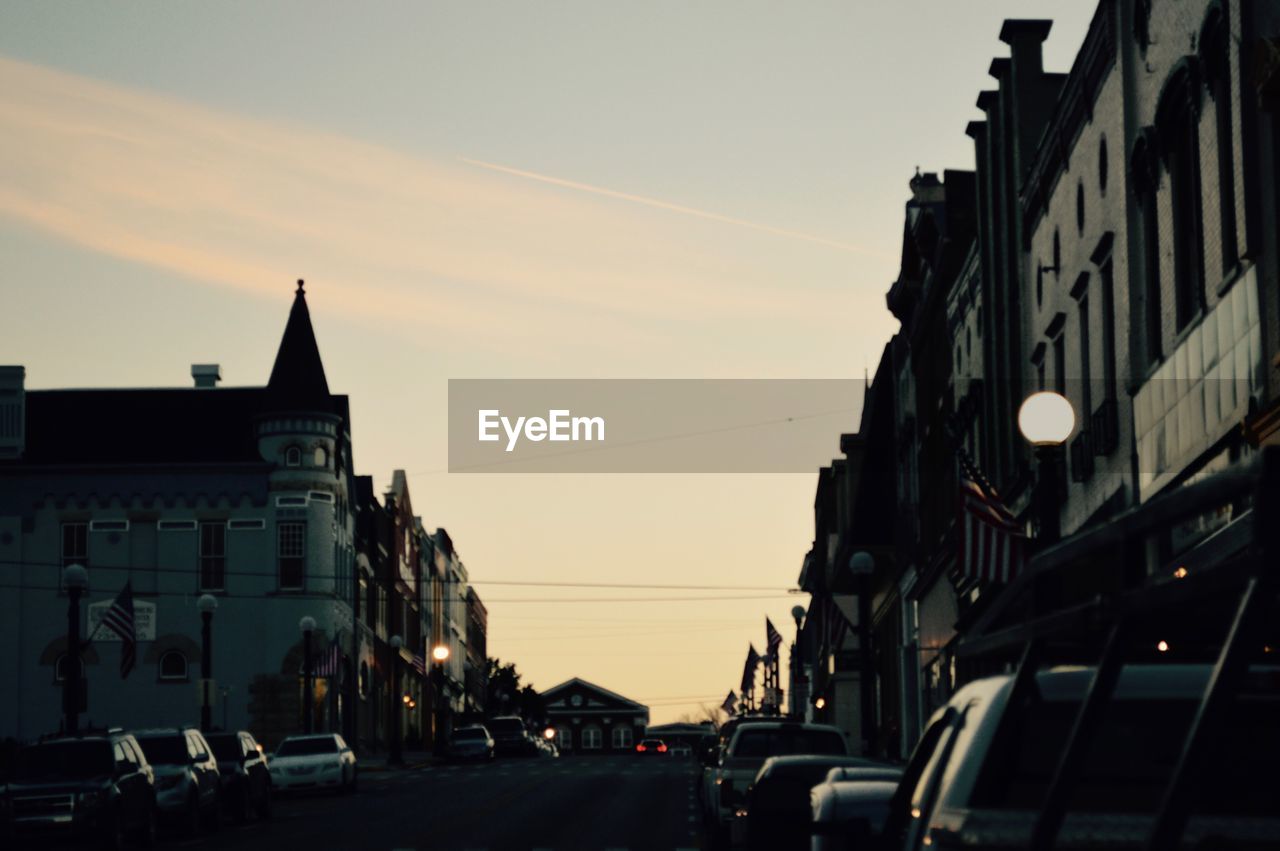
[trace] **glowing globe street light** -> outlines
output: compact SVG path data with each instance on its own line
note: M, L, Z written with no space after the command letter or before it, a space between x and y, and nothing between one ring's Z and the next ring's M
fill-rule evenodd
M1038 481L1035 494L1039 527L1037 538L1042 545L1056 542L1060 536L1060 489L1059 473L1063 458L1063 446L1075 428L1075 413L1069 401L1059 393L1048 391L1032 393L1021 405L1018 415L1019 430L1035 449L1038 465Z
M1075 426L1075 413L1069 401L1059 393L1048 391L1041 391L1028 396L1021 406L1018 415L1018 425L1023 437L1034 446L1062 446L1070 436Z
M450 648L446 645L441 644L433 647L432 650L432 657L435 662L442 663L448 659L450 655Z

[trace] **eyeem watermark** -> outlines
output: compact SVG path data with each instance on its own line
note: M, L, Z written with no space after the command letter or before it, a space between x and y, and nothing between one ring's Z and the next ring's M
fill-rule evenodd
M499 427L506 438L505 452L510 453L514 451L521 437L534 442L546 440L553 442L605 441L605 419L599 416L572 416L568 409L550 409L546 418L517 416L514 421L496 409L483 409L478 411L478 440L482 442L499 442L503 436L499 434Z

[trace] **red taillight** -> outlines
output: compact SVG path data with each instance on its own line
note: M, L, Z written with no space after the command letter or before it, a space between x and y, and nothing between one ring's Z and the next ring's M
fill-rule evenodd
M647 749L646 748L642 743L641 745L637 745L636 748L637 752L643 752Z
M666 752L668 748L665 744L663 744L658 746L657 750L660 752Z

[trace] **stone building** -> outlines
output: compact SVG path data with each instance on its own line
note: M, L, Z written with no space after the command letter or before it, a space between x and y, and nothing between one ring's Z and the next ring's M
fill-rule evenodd
M310 615L318 625L312 636L316 653L351 647L354 540L352 445L348 398L329 391L301 282L266 386L223 388L217 366L193 366L194 387L173 389L22 390L22 370L4 372L22 429L0 465L0 557L8 580L0 585L0 640L8 650L0 660L0 675L17 698L0 705L0 736L28 737L52 731L59 725L68 601L59 581L65 565L84 564L90 576L81 634L94 635L94 622L128 582L133 591L138 621L137 668L120 681L120 642L99 630L84 655L88 722L133 727L198 721L196 680L212 675L217 687L216 723L249 728L268 745L301 726L303 645L299 619ZM348 706L336 672L316 682L314 716L321 728L340 728ZM207 592L220 602L213 620L212 673L200 669L201 620L195 601Z
M644 738L649 719L649 712L647 707L598 685L574 677L542 692L549 722L556 731L558 746L562 752L587 754L629 752Z

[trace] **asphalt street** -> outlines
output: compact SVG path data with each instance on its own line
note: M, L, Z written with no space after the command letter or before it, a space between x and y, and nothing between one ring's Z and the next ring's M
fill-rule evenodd
M507 760L475 765L448 765L363 775L355 795L316 794L278 799L271 820L224 825L219 832L185 840L163 842L160 847L249 851L305 848L440 851L540 851L605 851L609 849L649 849L667 851L700 848L701 830L696 803L696 763L687 759L606 756Z

